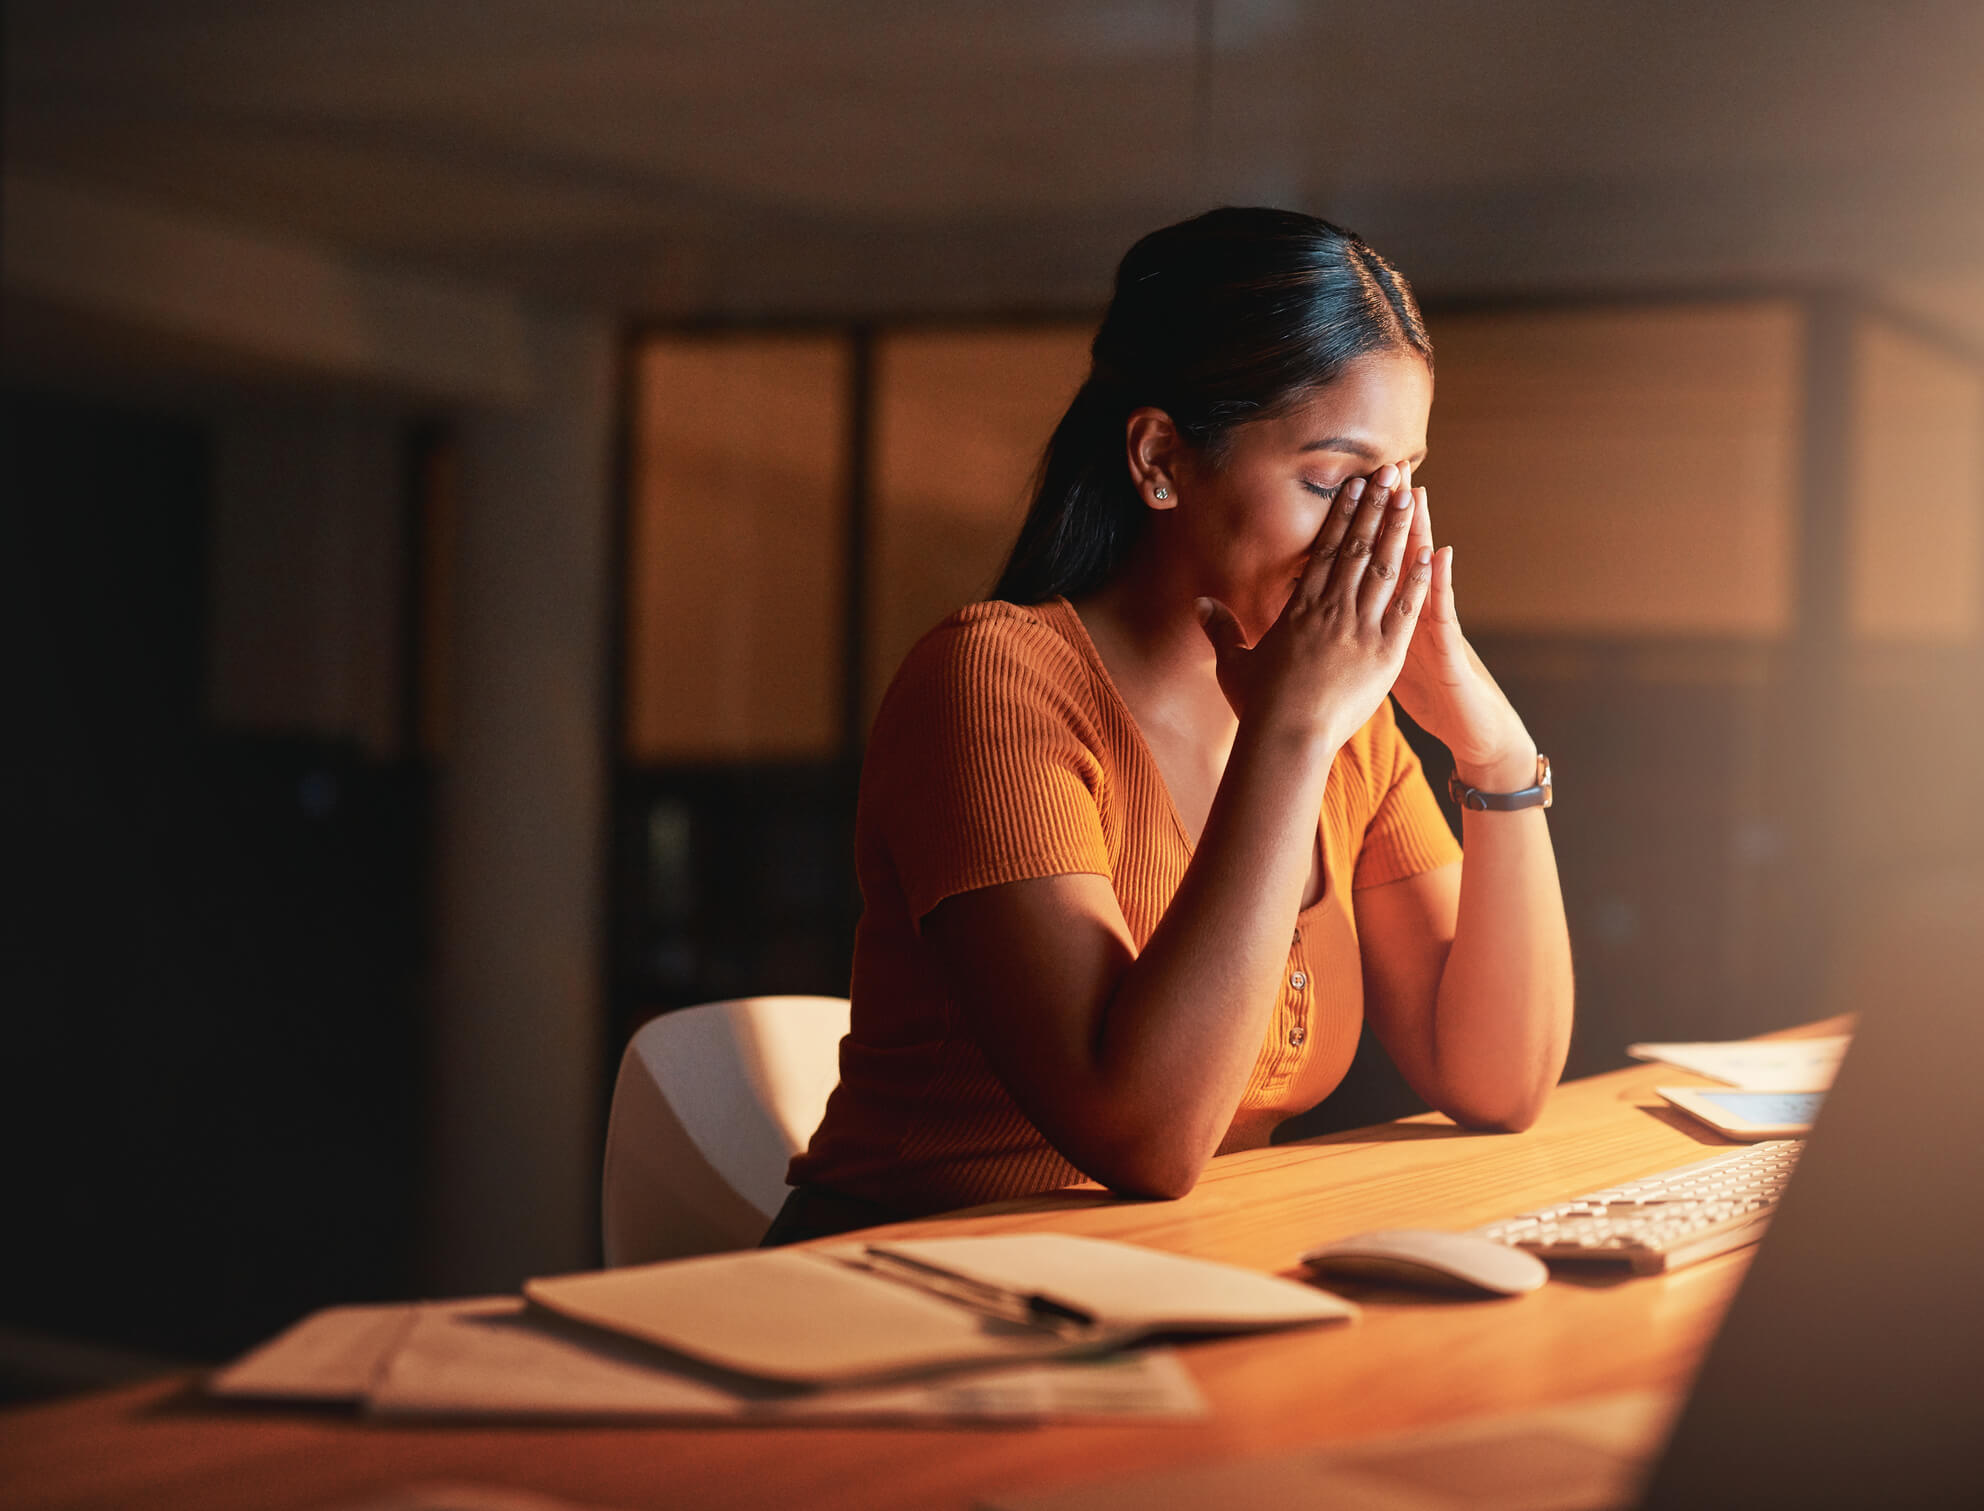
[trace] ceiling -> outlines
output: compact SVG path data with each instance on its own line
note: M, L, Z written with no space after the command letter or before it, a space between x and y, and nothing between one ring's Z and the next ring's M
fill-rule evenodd
M1100 299L1114 260L1135 233L1213 202L1274 200L1353 223L1432 290L1450 292L1845 281L1875 287L1984 336L1984 4L1530 0L1302 4L1289 0L1011 0L1005 3L577 0L8 0L5 141L8 168L417 267L504 283L539 296L662 315L1070 308Z

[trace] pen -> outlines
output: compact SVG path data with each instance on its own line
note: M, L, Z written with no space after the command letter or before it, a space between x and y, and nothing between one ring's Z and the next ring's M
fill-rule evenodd
M1058 1332L1093 1328L1098 1323L1094 1313L1038 1292L1012 1290L877 1245L864 1248L864 1256L884 1272L1007 1318L1045 1326Z

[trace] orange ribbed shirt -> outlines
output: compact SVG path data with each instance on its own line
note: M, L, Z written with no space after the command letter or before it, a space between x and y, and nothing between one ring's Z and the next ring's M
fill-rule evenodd
M972 604L935 627L906 657L881 705L865 757L856 821L856 866L865 906L855 938L851 1030L840 1046L840 1082L807 1151L793 1160L788 1177L882 1203L906 1214L937 1211L1066 1185L1084 1178L1022 1114L972 1038L919 924L946 897L1008 880L1087 872L1110 879L1137 949L1145 947L1181 882L1193 851L1155 761L1072 605L1060 598L1031 607L997 601ZM1454 862L1461 854L1387 702L1338 754L1327 782L1320 825L1326 880L1323 896L1298 916L1279 999L1224 1148L1262 1145L1280 1120L1316 1105L1339 1083L1354 1054L1364 1017L1361 961L1349 893Z

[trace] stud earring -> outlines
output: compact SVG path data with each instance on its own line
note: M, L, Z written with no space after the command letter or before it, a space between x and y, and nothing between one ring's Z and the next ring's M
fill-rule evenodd
M1165 487L1161 486L1154 490L1154 498L1161 501L1169 498L1169 489Z

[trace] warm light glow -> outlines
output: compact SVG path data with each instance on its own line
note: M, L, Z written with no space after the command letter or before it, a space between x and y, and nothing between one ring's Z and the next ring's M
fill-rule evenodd
M1456 546L1456 593L1466 624L1477 630L1676 636L1780 637L1790 626L1803 378L1803 316L1790 302L1763 301L1596 310L1510 311L1433 320L1439 377L1426 471L1437 535Z
M1857 639L1920 644L1961 643L1975 639L1984 620L1984 410L1984 375L1938 346L1889 325L1869 320L1855 334L1853 472L1849 511L1848 623Z
M953 609L987 596L1025 513L1027 485L1047 440L1087 371L1090 328L1066 326L1032 330L911 332L883 337L877 349L877 439L867 651L864 690L869 719L902 657L921 635Z
M839 747L841 717L849 353L844 337L653 338L638 351L628 531L626 754L636 762L827 756Z

